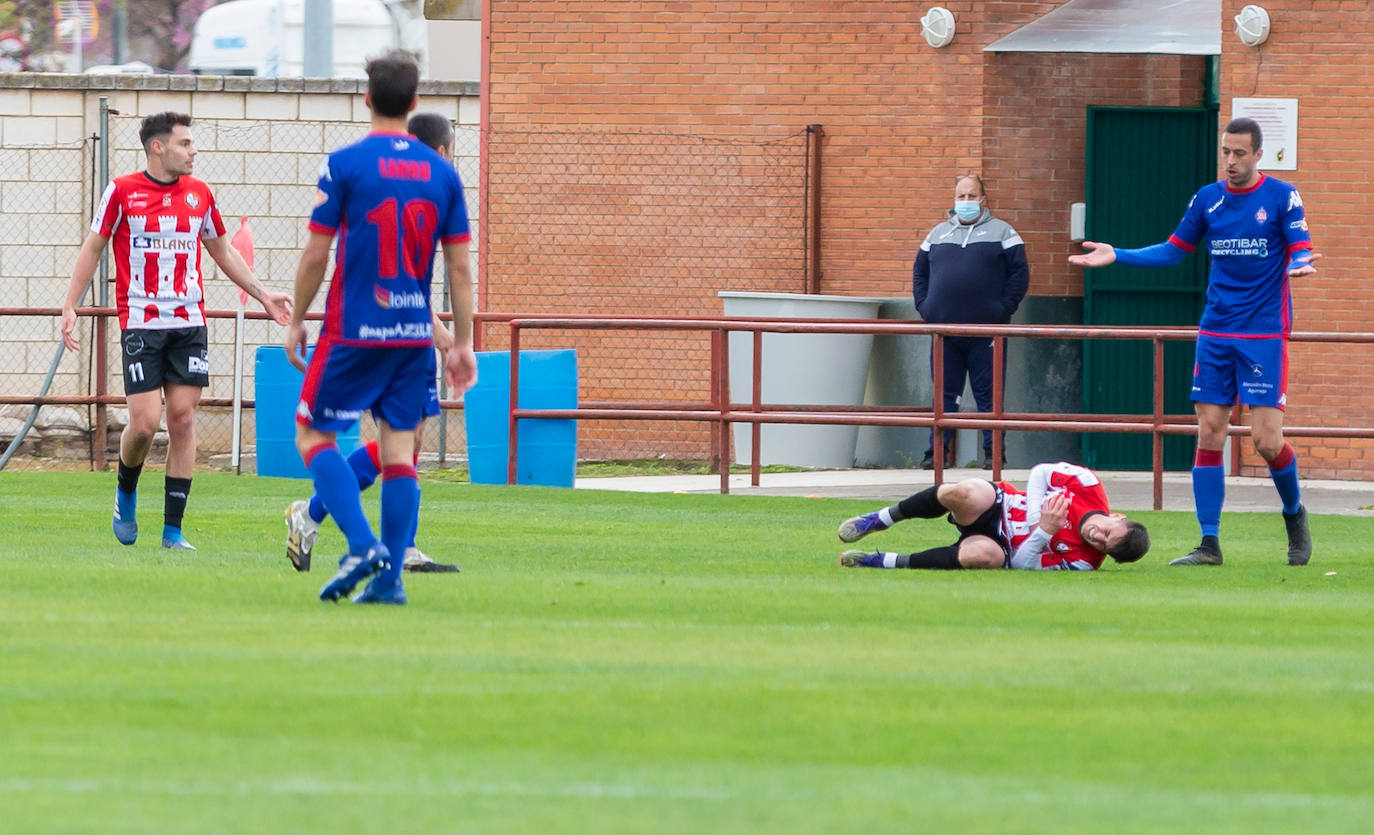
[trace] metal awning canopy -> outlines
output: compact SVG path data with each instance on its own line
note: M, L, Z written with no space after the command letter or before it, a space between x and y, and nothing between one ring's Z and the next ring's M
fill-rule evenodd
M984 52L1143 53L1197 55L1219 55L1221 51L1221 0L1069 0L1056 9L985 47Z

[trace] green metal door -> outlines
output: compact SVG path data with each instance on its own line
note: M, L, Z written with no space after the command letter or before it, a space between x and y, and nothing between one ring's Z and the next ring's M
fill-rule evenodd
M1090 239L1130 249L1165 241L1176 226L1196 189L1216 178L1216 112L1205 108L1125 108L1089 107L1087 123L1086 235ZM1146 269L1118 266L1085 271L1084 304L1086 325L1196 326L1205 297L1207 258L1194 253L1173 269ZM1084 410L1089 413L1148 414L1152 413L1153 363L1150 342L1089 340L1084 343ZM1151 467L1151 443L1149 435L1096 433L1083 435L1083 463L1100 469L1147 470ZM1192 341L1165 343L1164 412L1168 414L1191 413L1190 389L1194 347ZM1164 467L1171 470L1190 469L1195 442L1190 436L1164 436Z

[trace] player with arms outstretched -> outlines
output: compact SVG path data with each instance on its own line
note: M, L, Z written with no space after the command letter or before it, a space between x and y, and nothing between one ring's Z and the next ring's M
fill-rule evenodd
M1226 125L1220 143L1227 178L1203 187L1194 195L1179 226L1166 242L1139 249L1116 249L1106 243L1084 242L1087 252L1068 258L1072 265L1097 268L1115 263L1146 267L1171 267L1202 245L1211 259L1205 307L1199 327L1191 395L1198 420L1198 444L1192 475L1196 514L1201 530L1201 543L1190 553L1172 561L1170 565L1221 565L1219 527L1225 487L1222 453L1229 429L1229 414L1237 399L1251 408L1251 436L1258 453L1265 459L1280 498L1288 540L1287 561L1292 566L1306 565L1313 550L1306 511L1301 502L1297 456L1282 434L1288 372L1288 339L1292 323L1291 278L1312 275L1320 255L1313 250L1301 197L1294 186L1259 171L1263 135L1255 120L1239 117Z
M196 155L190 115L166 112L144 118L139 133L146 157L146 170L116 178L106 187L88 235L77 258L62 311L62 337L67 349L78 350L76 306L92 279L104 248L112 241L124 384L130 419L121 433L113 530L118 541L127 546L137 542L137 484L161 418L165 396L168 438L162 546L170 549L195 550L181 530L196 458L195 415L203 388L209 384L208 338L200 257L202 244L228 278L259 302L280 325L290 321L290 296L268 291L229 242L221 215L208 184L191 176Z
M845 551L840 560L845 567L948 569L1098 570L1107 554L1119 563L1136 562L1149 550L1149 536L1144 526L1110 510L1107 495L1097 475L1089 469L1064 462L1036 465L1030 472L1025 493L1009 483L970 479L952 484L938 484L914 494L896 505L846 520L837 531L842 542L851 543L907 519L948 517L960 533L955 544L912 553Z
M354 602L405 604L401 557L411 536L420 495L413 457L413 432L422 419L432 374L433 344L430 277L437 241L442 243L453 302L455 338L445 354L445 375L450 386L461 393L476 380L476 359L472 349L472 297L467 255L470 234L461 184L451 164L406 131L406 115L415 108L419 74L413 58L394 51L368 63L366 103L371 112L371 133L359 142L332 153L321 170L317 202L296 279L296 307L285 346L291 361L306 370L297 416L297 446L327 510L348 540L348 551L318 596L330 602L347 595L364 579L373 578ZM358 419L368 409L378 423L381 466L381 538L374 534L362 510L358 481L334 442L337 433ZM321 335L306 369L304 314L323 281L330 247L337 232L338 246Z

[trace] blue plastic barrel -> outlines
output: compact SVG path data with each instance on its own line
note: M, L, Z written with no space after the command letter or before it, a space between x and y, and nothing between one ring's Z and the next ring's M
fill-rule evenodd
M263 346L257 347L255 358L255 424L257 476L311 478L295 446L295 415L303 383L303 374L289 363L283 346ZM346 456L359 446L359 429L356 423L337 435L338 448Z
M510 351L478 352L478 383L463 396L471 483L508 484ZM517 484L573 487L576 465L576 421L571 419L522 419L519 425L517 457ZM522 351L520 355L519 407L533 409L575 409L578 402L577 360L575 349Z

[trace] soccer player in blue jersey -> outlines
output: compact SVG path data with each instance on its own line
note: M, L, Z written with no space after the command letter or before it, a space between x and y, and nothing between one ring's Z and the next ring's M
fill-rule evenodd
M310 571L312 553L320 525L328 515L322 498L316 493L307 500L296 500L288 506L285 515L287 529L286 552L291 565L299 572ZM407 130L447 160L452 158L454 132L450 119L438 113L426 112L412 115L407 124ZM355 450L346 459L357 480L360 490L364 491L374 484L381 471L379 443L373 439ZM418 573L459 573L459 566L435 561L415 545L415 530L418 526L418 516L403 558L403 571ZM432 319L435 347L440 355L445 354L454 337L436 316ZM424 416L428 418L440 415L439 393L435 380L436 372L432 371ZM423 423L415 429L414 457L417 464L423 441Z
M1084 242L1086 253L1069 257L1070 264L1096 268L1116 263L1146 267L1170 267L1203 244L1211 260L1205 308L1199 327L1191 395L1198 419L1198 444L1192 476L1196 512L1202 536L1199 546L1170 565L1221 565L1219 522L1224 499L1222 452L1229 428L1229 413L1237 398L1251 408L1251 436L1257 450L1266 461L1282 502L1290 565L1307 565L1312 546L1306 511L1301 502L1296 452L1282 437L1288 367L1287 348L1292 319L1290 279L1313 274L1320 254L1313 252L1302 200L1294 186L1257 170L1262 153L1262 132L1254 119L1238 118L1225 125L1220 148L1227 178L1199 189L1169 241L1140 249L1115 249L1107 243Z
M461 184L451 164L406 131L406 116L417 104L418 68L410 56L395 52L368 62L366 103L371 112L371 132L361 141L332 153L322 168L307 242L297 271L293 319L284 345L292 362L306 372L297 414L297 447L311 473L316 491L349 543L336 574L320 589L320 599L337 602L365 579L372 578L354 602L404 604L407 600L401 580L402 556L413 532L419 490L413 459L413 432L422 419L432 374L433 334L429 284L437 240L442 244L454 307L454 340L444 355L445 377L454 391L463 392L476 381L476 359L472 349L472 297L467 255L470 234ZM381 537L376 536L363 512L357 478L335 444L336 433L358 419L368 409L378 424L381 465ZM323 328L307 367L304 358L307 336L303 319L322 282L336 232L338 239L335 270L328 293Z

